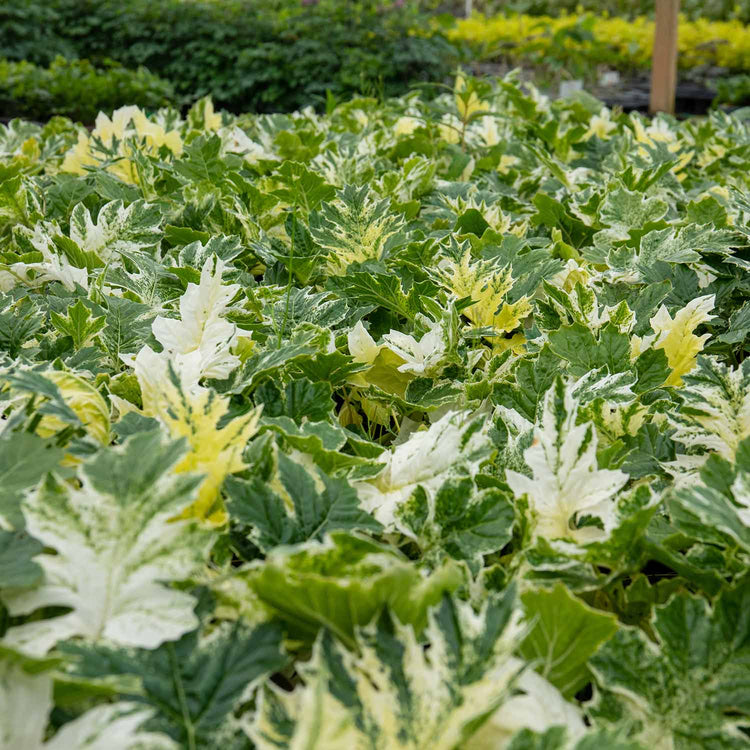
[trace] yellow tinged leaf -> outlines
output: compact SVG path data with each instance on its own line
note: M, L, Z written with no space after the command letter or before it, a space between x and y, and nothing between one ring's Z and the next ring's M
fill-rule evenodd
M142 389L143 413L147 416L157 418L164 423L174 438L186 438L190 451L175 468L176 472L196 472L204 475L198 499L183 510L178 518L194 518L208 522L212 526L224 525L227 518L220 496L220 489L226 476L246 468L242 454L249 440L257 431L261 408L257 408L242 416L232 419L220 428L218 424L226 418L230 400L199 386L190 387L181 382L169 362L146 346L136 358L135 369Z
M393 413L393 409L380 403L366 398L362 398L361 403L362 410L370 422L382 425L386 427L390 425Z
M396 122L394 126L394 133L397 137L410 135L423 124L421 121L414 117L410 116L401 116Z
M117 156L121 157L108 165L107 170L124 181L133 184L138 184L139 180L137 170L131 158L134 150L128 140L134 139L140 142L142 151L148 154L156 155L161 147L165 146L176 156L181 155L183 148L182 139L176 130L166 131L164 127L148 119L144 113L136 106L126 106L114 111L111 119L102 112L97 116L95 127L90 136L84 133L79 133L77 144L67 152L61 166L62 171L81 175L86 174L86 167L98 165L105 157L96 150L95 146L97 138L108 148L117 147Z
M530 314L532 309L527 297L525 297L513 303L506 303L501 306L493 317L490 325L503 332L511 332L520 326L521 320Z
M650 321L657 338L652 348L664 350L672 372L664 385L678 386L682 385L682 377L695 367L698 353L702 351L705 342L709 337L709 333L697 337L693 332L698 326L714 317L710 312L715 306L715 295L707 295L695 299L690 302L672 318L666 308L662 306Z
M107 445L110 440L110 410L106 402L95 387L82 378L72 373L63 371L51 371L44 374L47 379L55 383L67 405L79 418L89 434L103 445ZM49 437L61 430L67 425L54 415L44 415L38 425L36 431L41 437Z
M532 309L528 297L523 297L513 303L506 302L506 298L513 285L510 269L495 270L490 264L480 261L472 261L468 249L459 262L449 261L437 272L444 286L459 298L470 297L475 302L463 310L463 314L477 327L493 327L498 332L509 333L517 329L521 324L522 319L529 315Z
M391 393L403 398L407 387L413 376L408 373L400 372L398 368L405 364L405 360L385 347L378 354L369 370L361 373L367 384L374 385L387 393Z
M527 340L524 334L520 333L513 334L510 338L500 337L495 337L492 342L493 346L493 354L499 354L509 349L510 349L516 354L523 354L525 351L525 345Z
M466 81L463 75L459 74L456 78L454 89L456 106L460 119L465 122L469 120L475 113L489 110L489 105L485 102L479 99L475 91L471 91L467 97L466 92Z
M204 519L212 525L223 525L227 518L220 499L220 489L226 476L246 468L242 454L249 440L257 431L260 409L254 410L245 416L236 418L220 429L216 425L227 413L228 401L217 396L211 391L204 391L194 398L183 399L182 409L169 417L167 424L173 435L186 437L191 450L175 468L176 473L189 472L202 473L206 476L200 488L198 499L182 511L179 517Z

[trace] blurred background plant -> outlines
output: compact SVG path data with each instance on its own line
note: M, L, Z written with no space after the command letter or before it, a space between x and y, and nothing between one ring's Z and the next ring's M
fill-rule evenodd
M61 113L90 123L97 111L135 103L148 109L169 102L179 107L210 94L217 106L236 112L287 112L311 105L322 110L328 96L340 101L360 94L379 98L403 94L418 85L424 96L437 91L459 64L474 73L504 74L514 67L522 67L523 77L553 91L565 79L581 79L587 87L595 86L606 71L617 71L623 79L643 77L651 62L654 0L473 0L474 16L464 19L465 0L14 0L0 5L0 53L5 57L0 85L1 117L24 116L42 120ZM747 89L737 76L750 72L750 0L682 0L679 61L684 76L711 82L723 80L719 102L745 102Z
M103 60L98 68L87 60L68 60L58 55L47 68L26 61L12 62L0 59L0 117L22 117L33 120L47 119L53 113L84 122L92 122L100 110L112 110L127 102L146 109L154 109L177 101L172 84L154 75L142 67L132 71L111 60Z
M474 11L489 15L501 13L512 13L534 15L556 15L591 12L599 14L631 18L643 15L650 16L654 13L655 0L473 0ZM687 0L681 0L681 12L691 19L705 18L711 20L739 20L745 23L750 23L750 3L744 0ZM466 0L445 0L441 2L427 0L425 6L456 15L463 15Z
M8 60L24 60L47 67L57 56L88 59L96 66L111 59L130 69L144 66L152 73L171 82L178 96L195 99L210 93L217 105L235 111L289 111L312 104L322 106L327 91L340 98L380 90L385 96L405 93L413 82L439 81L446 77L459 60L458 43L449 43L441 31L430 29L424 6L417 2L397 2L320 0L312 5L290 0L23 0L0 6L0 49Z

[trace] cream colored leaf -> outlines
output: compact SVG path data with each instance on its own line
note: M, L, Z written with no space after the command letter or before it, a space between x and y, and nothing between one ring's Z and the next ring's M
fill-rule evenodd
M218 256L210 256L204 263L199 284L189 283L185 292L180 299L180 319L172 319L158 316L152 326L154 335L174 361L178 370L190 374L196 383L202 377L225 379L241 360L230 351L237 344L238 328L223 317L231 301L240 289L239 284L223 285L221 281L225 265Z
M385 464L383 471L374 479L354 483L363 507L374 515L385 526L392 526L396 523L395 512L399 505L406 501L419 484L429 492L436 491L453 472L457 471L459 467L475 473L483 459L487 457L491 449L487 425L478 420L472 420L467 412L449 412L428 429L413 432L407 440L379 457L379 461Z
M566 387L559 378L545 395L541 421L535 429L533 444L524 451L524 458L531 470L531 477L511 470L506 470L506 480L517 497L526 495L535 520L535 535L549 539L566 538L582 543L604 539L615 523L615 496L628 480L628 475L618 470L598 469L596 456L597 436L593 423L576 424L579 405L573 395L573 386ZM603 527L588 525L578 528L574 523L587 516L593 516L599 519Z
M23 508L28 532L51 550L34 558L42 567L45 579L37 588L8 593L3 599L12 615L28 614L49 606L70 608L68 613L11 627L5 635L4 644L34 655L44 654L59 641L75 636L93 639L104 638L122 645L150 648L179 637L198 625L193 610L196 601L189 594L168 587L164 582L186 579L201 566L211 540L193 524L170 522L176 513L195 498L199 478L175 475L173 470L185 451L181 443L167 442L160 431L135 434L120 447L101 450L82 465L78 473L79 487L51 479L25 501Z

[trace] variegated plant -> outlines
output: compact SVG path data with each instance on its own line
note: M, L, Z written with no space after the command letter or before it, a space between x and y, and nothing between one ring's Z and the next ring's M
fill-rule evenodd
M555 102L514 78L480 81L461 74L452 89L428 103L415 93L398 100L359 99L281 116L221 114L204 98L186 114L126 107L99 117L93 132L59 119L45 127L16 120L0 129L0 748L284 748L450 750L740 748L750 743L749 577L750 573L750 255L750 125L720 111L696 121L622 114L586 97Z

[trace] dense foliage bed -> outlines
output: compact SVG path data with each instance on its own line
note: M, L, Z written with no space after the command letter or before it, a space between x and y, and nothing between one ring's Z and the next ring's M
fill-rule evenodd
M0 746L18 748L457 748L746 748L750 723L750 374L745 356L749 336L750 132L743 121L723 114L684 122L611 113L589 98L553 103L507 79L492 85L459 78L455 89L428 106L415 98L330 104L328 113L233 117L201 100L185 118L165 109L149 117L133 106L99 118L93 133L57 118L43 128L16 120L0 130L0 378L4 416L0 444Z

